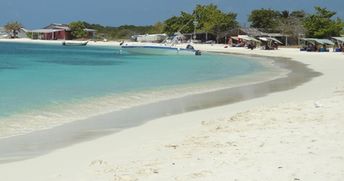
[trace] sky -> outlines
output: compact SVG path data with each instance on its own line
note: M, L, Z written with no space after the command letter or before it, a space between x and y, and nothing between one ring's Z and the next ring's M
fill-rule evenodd
M0 27L10 21L17 21L23 24L27 28L41 28L52 23L67 23L79 20L110 26L118 26L126 24L139 25L151 25L158 21L163 21L168 18L175 15L179 15L180 11L192 12L197 4L208 4L212 3L217 5L222 10L226 12L230 11L238 14L238 20L241 25L247 25L247 18L252 9L269 8L280 10L298 10L302 9L310 13L314 12L314 6L321 6L337 12L338 17L344 19L344 0L123 0L54 0L0 0Z

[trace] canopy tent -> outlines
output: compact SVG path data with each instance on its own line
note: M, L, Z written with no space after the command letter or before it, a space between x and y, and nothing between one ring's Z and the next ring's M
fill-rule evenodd
M268 37L276 39L279 38L279 40L280 40L284 39L285 43L284 42L285 46L288 46L288 41L289 35L284 34L280 33L267 33L267 35ZM284 44L283 43L279 41L278 43L280 44Z
M283 43L275 38L270 37L269 39L271 39L271 40L280 44L284 44Z
M344 43L344 37L332 37L332 39L338 42Z
M237 36L232 36L231 38L235 40L240 39L242 39L246 41L253 41L259 43L261 42L253 37L251 37L247 35L239 35Z
M260 40L267 42L268 41L272 41L280 44L284 44L283 43L275 38L269 37L259 37Z
M244 40L249 41L260 42L260 41L256 39L253 37L252 37L245 35L238 35L238 38L240 38Z
M313 44L329 45L333 45L335 44L331 41L327 39L323 39L309 38L302 38L301 40L305 42L309 42Z

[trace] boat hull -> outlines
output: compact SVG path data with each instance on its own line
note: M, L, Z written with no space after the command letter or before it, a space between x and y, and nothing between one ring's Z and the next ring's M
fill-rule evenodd
M62 45L67 46L85 46L89 43L87 42L62 42Z

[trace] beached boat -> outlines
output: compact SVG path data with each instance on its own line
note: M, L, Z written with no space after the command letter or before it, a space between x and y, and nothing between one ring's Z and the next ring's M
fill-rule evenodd
M163 42L158 44L154 43L144 43L146 44L140 43L127 43L121 42L120 45L126 52L134 54L158 55L201 55L201 51L194 49L193 45L187 44L181 44L181 39L182 41L184 37L180 32L176 32L175 35L169 38L167 37Z
M139 44L141 45L136 44L136 45L125 44L120 46L127 52L134 54L138 54L155 55L201 55L201 53L199 50L195 50L193 46L187 44L185 48L182 47L162 44Z
M61 45L68 46L86 46L88 43L88 41L65 41L61 43L63 44Z

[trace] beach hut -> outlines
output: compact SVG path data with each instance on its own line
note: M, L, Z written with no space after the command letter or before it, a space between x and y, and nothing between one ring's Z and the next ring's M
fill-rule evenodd
M186 40L192 40L193 42L200 43L212 44L216 42L216 35L212 34L214 33L202 32L197 32L193 33L183 33L184 37L185 35ZM220 42L225 43L227 43L227 39L225 37L224 40L220 39Z
M344 37L333 37L331 38L335 45L334 47L334 51L337 52L344 52Z
M71 30L68 26L68 25L53 23L41 29L30 30L29 33L31 33L32 39L51 40L71 40L72 36L71 35Z
M71 30L69 26L67 24L53 23L43 28L44 29L48 30L46 32L48 33L43 33L43 36L45 40L71 40L72 38L71 34Z
M61 35L61 30L47 29L34 29L36 30L31 30L27 32L31 33L31 37L32 39L49 40L54 40L58 39Z
M30 33L31 33L32 39L51 40L70 40L73 38L71 33L71 29L68 24L63 24L53 23L41 29L30 30L26 30ZM87 34L88 35L84 38L91 39L95 38L96 30L92 29L85 28L84 30Z
M85 28L84 31L86 31L87 35L86 39L87 38L88 39L92 39L96 38L96 32L98 32L94 29Z
M328 52L327 46L333 46L334 44L331 40L325 39L307 38L303 38L299 40L301 40L302 48L299 50L304 51L313 51L324 52Z

